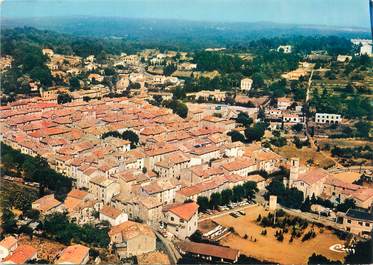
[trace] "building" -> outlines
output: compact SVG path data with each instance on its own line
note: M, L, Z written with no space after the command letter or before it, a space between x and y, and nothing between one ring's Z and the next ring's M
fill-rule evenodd
M360 55L366 55L371 56L372 54L372 45L370 44L366 44L362 46L361 45L360 51Z
M361 236L366 237L370 236L371 233L373 228L373 214L371 213L355 209L349 209L346 214L341 218L343 218L343 222L342 223L344 227L345 230L351 233Z
M37 249L29 245L19 245L12 254L5 258L2 262L2 264L23 264L27 263L32 260L36 260L37 258Z
M128 221L128 215L120 210L109 206L105 206L100 210L99 217L100 221L107 221L113 226L117 225L126 221Z
M333 124L337 124L341 123L342 120L341 115L337 114L320 113L316 113L315 118L315 122L318 123L324 124L326 123Z
M10 255L17 249L18 245L18 241L15 237L11 236L7 236L1 241L0 242L0 262L5 258Z
M324 184L328 177L328 173L326 170L319 168L304 169L299 166L300 162L299 158L292 158L290 168L290 175L288 180L284 179L284 184L290 188L296 188L304 193L304 198L309 197L316 196L320 196L323 192Z
M112 229L108 232L112 245L115 245L117 252L121 258L126 258L139 255L150 252L155 251L156 247L156 237L154 233L151 228L147 225L134 222L130 221L125 222L111 228Z
M63 250L55 264L87 264L89 260L89 248L85 246L79 244L75 245L69 246Z
M98 176L90 180L89 185L89 192L93 194L97 200L102 201L106 202L104 203L108 203L111 201L112 197L120 193L120 184L114 181L103 176Z
M285 110L289 108L292 104L293 103L291 99L290 98L282 97L277 99L277 109L280 110Z
M241 80L240 87L242 91L250 91L252 87L253 81L253 80L249 78L245 78Z
M233 263L237 262L239 255L239 251L231 248L202 243L198 243L192 242L184 241L177 244L177 248L179 249L182 254L190 254L195 257L203 259L217 263Z
M178 238L183 240L189 237L197 230L198 226L198 205L194 201L189 203L185 203L173 205L166 206L164 209L164 221L163 221L165 225L167 230Z
M278 52L282 51L284 53L288 54L292 52L292 46L290 45L280 45L277 49Z
M53 212L62 212L64 208L61 202L55 199L53 194L49 194L51 195L46 195L40 198L33 202L32 203L32 209L37 210L42 214L47 215L45 214L49 214Z
M251 173L257 170L257 166L254 160L247 158L242 158L234 160L234 161L223 164L222 167L226 172L228 174L238 175L243 176L248 176L250 172Z
M169 181L170 180L161 179L160 180L156 180L152 182L141 187L141 194L147 196L151 196L155 197L163 204L169 204L175 202L175 198L176 186Z
M337 62L339 62L343 63L348 62L352 60L352 56L344 55L338 55L337 58Z

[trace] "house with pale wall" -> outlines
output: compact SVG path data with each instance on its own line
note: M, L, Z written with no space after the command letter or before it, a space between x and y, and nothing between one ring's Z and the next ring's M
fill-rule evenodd
M113 246L115 245L116 252L119 254L120 258L126 258L139 255L146 253L151 252L156 250L156 237L153 231L148 225L130 221L127 221L112 227L108 233Z
M194 202L188 202L190 203L185 203L169 205L165 206L163 210L164 214L163 222L167 230L174 235L179 239L183 240L190 237L197 230L198 226L198 205Z
M100 221L107 221L113 226L117 225L126 221L128 221L128 215L124 212L120 210L110 206L104 206L100 209L99 216Z
M102 201L106 203L109 203L114 196L120 193L120 187L119 183L115 182L114 181L103 176L98 176L90 180L89 185L89 192L93 194L97 200Z

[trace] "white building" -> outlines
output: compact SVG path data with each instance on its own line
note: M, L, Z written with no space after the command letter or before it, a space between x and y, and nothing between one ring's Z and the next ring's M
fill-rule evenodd
M316 113L315 118L315 122L318 123L324 124L326 123L330 123L337 124L341 123L342 120L341 115L337 114L320 113Z
M249 78L245 78L241 80L240 86L241 90L246 91L250 91L252 87L253 81L253 80Z
M340 62L345 63L343 62L348 62L352 60L352 56L344 55L338 55L337 57L337 61Z
M194 202L172 205L169 207L166 206L165 215L164 221L167 230L178 238L183 240L189 237L197 230L198 226L198 205Z
M279 53L282 49L284 53L288 54L292 52L292 46L290 45L280 45L277 49L277 50Z
M100 214L99 217L100 221L107 221L113 226L118 225L124 222L128 221L128 215L120 210L109 206L105 206L100 210Z
M366 55L371 56L372 54L372 45L368 44L364 44L366 45L361 46L360 51L360 55Z

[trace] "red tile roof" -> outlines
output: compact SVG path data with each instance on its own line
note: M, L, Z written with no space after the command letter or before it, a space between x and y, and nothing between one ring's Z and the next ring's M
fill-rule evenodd
M54 263L59 264L79 264L83 263L84 259L89 255L89 248L85 246L78 244L76 245L68 246L68 247L64 249L58 260Z
M191 203L187 203L176 205L172 207L168 208L168 210L182 219L188 221L193 217L195 213L197 213L199 205L194 202L189 202Z
M33 247L29 245L19 245L13 254L7 257L3 260L3 263L7 264L8 263L19 264L23 264L31 260L37 254L37 250Z
M177 245L179 249L180 249L184 252L202 255L205 256L210 256L218 258L222 258L227 260L234 261L238 258L239 254L239 251L231 248L202 243L198 243L192 242L185 241L181 242Z

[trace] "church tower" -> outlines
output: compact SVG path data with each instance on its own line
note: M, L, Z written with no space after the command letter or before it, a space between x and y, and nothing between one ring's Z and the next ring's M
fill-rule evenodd
M293 184L293 181L298 179L299 174L299 170L300 160L299 158L291 158L290 172L289 181L289 188L291 188Z

